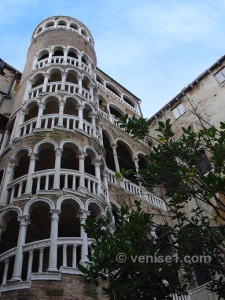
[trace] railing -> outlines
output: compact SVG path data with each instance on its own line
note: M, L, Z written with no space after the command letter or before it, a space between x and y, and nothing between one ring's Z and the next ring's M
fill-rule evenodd
M123 131L125 131L125 129L121 128L118 123L118 119L113 118L112 115L110 115L105 112L101 110L99 110L100 113L102 117L108 120L112 123L118 127ZM142 140L137 140L142 143L146 146L148 146L150 145L146 142L148 141Z
M32 180L30 190L32 194L37 194L41 192L45 192L52 191L53 187L55 174L55 169L49 170L43 170L32 173ZM77 170L61 169L59 177L59 189L61 190L65 189L69 189L73 191L77 191L81 185L80 186L81 173ZM11 203L18 198L24 195L26 192L28 177L28 175L25 175L12 181L8 186L8 203ZM84 173L84 186L87 190L89 192L97 196L101 196L98 194L99 190L106 200L107 193L107 189L102 181L100 187L97 186L100 184L96 177L90 174Z
M71 65L83 70L90 74L91 72L90 67L89 69L88 65L83 62L79 63L78 59L67 56L66 61L65 63L64 58L64 56L54 56L50 58L50 62L49 63L49 58L45 58L39 61L35 64L35 69L43 68L44 67L49 66L49 64L63 64L63 63Z
M53 128L59 125L59 114L49 114L47 115L42 115L40 118L40 128L44 130L54 129ZM19 128L18 137L23 137L28 135L33 134L34 129L37 129L36 124L37 126L37 118L32 118L34 119L29 120L22 124ZM62 124L65 129L72 130L80 130L79 126L80 120L77 116L67 115L63 115L63 124ZM101 143L102 139L102 137L97 127L95 131L94 132L94 128L92 124L85 120L83 120L83 128L82 128L87 135L94 137Z
M33 279L38 279L38 277L47 272L49 265L49 253L51 241L50 239L46 239L37 241L23 245L23 256L22 281L29 281ZM57 246L58 260L57 265L59 266L59 270L63 273L75 273L78 271L77 266L79 262L81 257L82 239L81 237L61 237L57 239ZM15 259L16 251L16 247L0 254L0 271L2 280L1 284L3 285L7 284L7 281L11 279L13 267ZM88 238L88 244L90 245L92 240Z
M137 185L126 179L117 179L114 171L110 170L108 170L108 179L110 182L123 188L129 192L143 199L144 199L150 204L156 207L166 211L167 210L166 207L165 202L160 198L150 193L145 191L142 189Z
M83 96L86 100L93 101L92 96L90 92L84 88L81 88L81 93L79 93L79 89L78 85L71 83L66 82L65 85L65 91L66 91L70 94L81 96ZM62 91L62 82L51 82L46 84L46 92L49 93L58 93L56 92ZM40 85L31 89L28 93L28 98L30 99L37 98L42 91L43 93L43 84Z
M118 100L122 103L128 107L129 107L129 109L138 114L139 114L138 110L132 106L130 105L120 97L114 93L106 87L100 83L98 81L97 85L98 83L98 87L104 90L109 94L113 96L114 98Z

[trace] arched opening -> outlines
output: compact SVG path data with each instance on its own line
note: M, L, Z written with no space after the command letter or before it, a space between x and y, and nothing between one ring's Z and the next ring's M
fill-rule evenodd
M85 36L86 37L87 37L87 33L83 28L81 31L81 34Z
M102 212L100 208L96 203L92 202L88 205L88 209L90 213L88 217L91 218L97 218L101 216L102 216Z
M108 113L107 105L107 101L100 95L99 98L99 108L103 111Z
M7 125L8 135L8 137L6 143L6 148L9 144L11 139L11 137L13 130L16 118L15 116L12 120L11 119Z
M0 188L2 183L4 173L4 169L1 169L0 172Z
M106 83L106 87L113 93L119 97L121 97L119 90L118 91L115 87L108 83Z
M45 50L41 51L41 52L38 56L38 61L42 60L43 59L48 58L49 54L47 50Z
M135 106L132 101L133 100L130 100L127 96L123 96L123 100L130 105L130 106L135 107Z
M115 172L116 170L115 166L114 157L112 149L110 145L110 142L107 136L103 130L103 143L105 151L106 164L109 169Z
M91 118L90 114L92 111L91 107L87 104L85 104L83 111L83 119L89 122L90 124L91 122Z
M110 114L116 119L120 118L123 114L123 113L120 109L113 105L110 105L109 110L110 108Z
M32 119L37 117L38 115L38 108L39 110L37 103L35 102L33 102L26 108L27 112L24 118L24 122L25 122Z
M73 83L74 84L78 84L78 82L77 73L71 70L69 70L67 74L66 81L67 82Z
M89 90L89 86L91 82L90 83L90 79L86 76L84 76L82 82L82 87L86 89L87 90Z
M64 200L61 206L61 211L59 220L58 237L65 237L69 238L80 237L80 220L79 216L80 208L78 204L79 203L77 203L71 199L66 199L68 200ZM73 255L74 250L73 245L67 245L66 249L64 249L65 252L66 250L66 266L68 267L72 267L73 265L74 253ZM63 265L63 250L63 246L62 246L58 248L58 256L57 258L58 268ZM76 250L76 262L77 264L80 260L81 256L81 247L77 245Z
M91 174L91 175L95 176L95 168L93 162L94 159L96 158L95 155L92 150L88 149L87 150L86 152L87 156L85 158L85 173Z
M67 22L63 20L59 20L57 25L62 26L66 26L67 24Z
M39 27L36 33L36 34L40 34L38 33L43 32L41 31L43 30L41 26L40 29Z
M34 88L43 84L44 82L44 75L42 74L37 74L33 79L32 89L33 88Z
M54 51L52 56L54 57L55 56L64 56L63 48L61 47L57 47L53 49L55 50Z
M28 150L24 149L17 153L15 158L16 162L13 179L15 179L27 174L29 169L30 159L28 155Z
M50 77L48 81L49 83L52 82L60 82L62 81L62 77L61 72L59 69L54 69L56 70L52 70L50 74Z
M35 168L35 172L44 170L53 169L55 168L55 152L54 147L52 144L48 143L44 143L39 146L38 158L36 161Z
M5 214L1 223L3 226L3 230L1 235L0 250L0 254L17 247L17 244L19 232L19 222L17 219L17 213L14 211L10 211ZM11 256L10 258L9 256L9 264L7 276L7 280L8 280L12 279L15 256ZM4 270L4 265L3 261L1 265L0 263L0 277L1 283L3 278Z
M104 84L104 80L98 75L97 76L97 82L101 83L103 85Z
M77 30L78 30L78 25L74 23L71 23L70 26L70 28Z
M124 177L132 181L136 182L136 177L134 176L136 172L135 170L135 166L130 152L131 151L125 143L121 141L118 141L117 144L118 145L117 149L118 163L119 161L120 170L122 170L122 168L126 170L132 170L132 173L127 175L124 175Z
M4 253L4 252L17 246L17 243L19 231L19 222L17 219L17 213L14 211L9 211L11 212L7 212L3 218L2 224L3 223L5 228L3 229L1 237L0 248L0 253Z
M66 101L64 108L64 114L72 115L77 116L78 116L78 107L77 109L78 104L76 100L77 99L71 98L67 98Z
M54 22L52 21L47 23L46 24L46 28L49 28L54 26Z
M54 114L58 114L59 112L59 108L58 99L55 97L50 97L46 99L45 110L44 108L43 115Z
M31 206L30 221L27 229L26 240L26 244L29 243L46 239L49 239L50 237L51 221L51 217L50 208L48 204L42 201L37 201ZM46 272L48 268L49 260L49 247L47 247L43 249L43 255L42 272ZM38 272L39 264L39 249L35 249L33 253L32 272ZM24 256L24 266L28 264L28 260L29 254L27 251Z
M61 167L62 169L79 170L79 160L77 156L78 156L79 150L77 146L71 143L68 143L64 144L61 160Z
M68 200L64 200L61 207L61 211L59 221L59 227L58 236L61 237L80 237L80 222L79 213L80 209L79 204L74 201L70 199L66 199Z
M113 203L111 203L112 212L114 219L116 225L119 219L119 208Z
M70 48L68 52L67 56L70 57L77 59L78 59L77 50L73 49Z

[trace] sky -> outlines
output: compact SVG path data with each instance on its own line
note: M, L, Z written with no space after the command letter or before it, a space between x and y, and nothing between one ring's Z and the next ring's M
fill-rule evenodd
M141 99L141 109L145 118L149 118L159 110L199 75L216 62L219 58L225 54L225 0L114 0L0 0L0 58L22 72L25 64L27 52L33 31L40 22L49 17L59 15L70 16L84 23L91 32L95 42L95 48L97 56L97 66L131 92Z

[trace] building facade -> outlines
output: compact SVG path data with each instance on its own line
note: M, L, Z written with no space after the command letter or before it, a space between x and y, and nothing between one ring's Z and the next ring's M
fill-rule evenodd
M40 23L34 31L28 52L26 64L22 74L2 61L0 78L1 96L0 106L2 133L0 153L0 234L1 238L0 249L0 285L1 299L49 299L55 296L67 299L104 299L101 291L84 284L77 267L78 263L85 264L91 241L87 236L82 226L88 216L95 218L104 214L114 225L114 214L120 205L125 203L132 205L135 199L142 200L143 208L149 212L156 212L158 222L162 222L161 215L167 216L166 206L157 190L147 190L137 184L134 177L119 179L114 175L123 168L137 170L143 167L146 162L145 156L150 150L149 141L137 141L117 126L117 119L124 113L141 117L140 100L134 95L98 68L93 38L88 28L74 18L59 16L49 18Z

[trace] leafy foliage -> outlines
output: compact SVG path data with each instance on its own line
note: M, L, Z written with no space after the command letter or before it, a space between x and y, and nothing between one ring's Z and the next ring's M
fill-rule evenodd
M167 230L156 238L150 234L152 228L161 231L161 227L153 222L154 216L142 211L140 204L136 203L136 208L122 207L118 219L114 234L110 229L109 220L101 218L87 221L85 228L89 236L94 239L93 245L94 255L89 257L90 267L81 267L87 280L97 283L100 278L108 280L105 290L110 299L169 299L173 293L182 293L186 287L187 279L191 284L193 273L197 276L199 272L206 273L210 281L207 286L209 290L215 292L220 299L225 299L225 283L224 279L225 271L225 179L225 123L221 122L219 130L212 126L207 128L203 127L196 133L191 126L182 129L183 133L179 139L175 139L170 120L158 123L156 143L146 157L148 162L143 170L139 170L137 177L144 187L158 187L166 191L167 204L170 217L173 221L169 225L165 223ZM150 135L147 119L133 117L129 118L127 114L120 118L120 126L127 132L137 139L142 139ZM134 262L130 257L161 255L170 254L173 258L172 264L164 262L159 264ZM187 256L192 258L202 256L211 258L207 261L186 261ZM115 259L119 253L124 253L128 259L122 264ZM120 181L129 170L123 170L117 175ZM200 279L199 284L205 283Z

